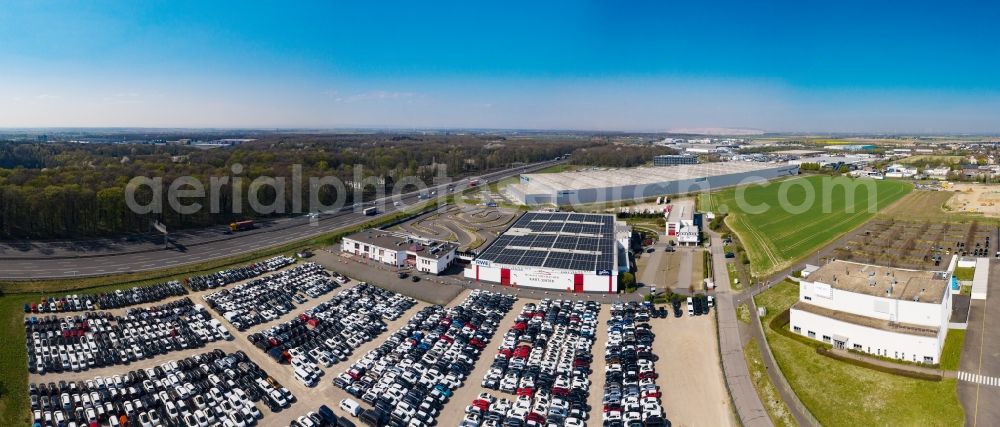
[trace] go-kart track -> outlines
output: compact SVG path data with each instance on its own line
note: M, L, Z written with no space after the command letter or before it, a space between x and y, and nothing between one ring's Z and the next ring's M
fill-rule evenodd
M395 206L390 199L376 216L365 216L359 209L322 215L315 221L304 216L264 223L256 230L226 235L221 228L171 234L169 249L163 249L161 237L158 244L155 239L83 241L77 242L0 242L0 279L19 280L96 276L156 270L243 254L289 243L346 228L409 208L420 203L419 194L415 192L399 196L400 206ZM547 167L560 162L548 161L486 174L479 176L481 185L515 175ZM436 192L439 200L447 196L446 183L427 189ZM456 193L468 188L469 179L454 181Z

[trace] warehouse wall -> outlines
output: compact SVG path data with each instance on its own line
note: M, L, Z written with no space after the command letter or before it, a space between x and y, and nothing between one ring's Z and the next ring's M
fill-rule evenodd
M866 327L825 317L793 308L790 312L789 329L796 334L795 327L800 328L798 334L808 337L811 330L815 335L814 340L823 341L823 335L831 337L830 345L834 336L842 336L847 338L845 349L853 349L855 344L859 344L861 351L909 361L924 362L924 357L931 357L930 363L938 363L943 343L938 337L928 337L904 334Z
M582 276L583 283L582 292L613 293L618 291L617 275L613 274L609 276L599 275L592 272L588 273L575 273L569 271L516 267L509 269L510 285L522 288L542 289L563 292L573 292L576 274ZM465 270L465 277L468 279L488 282L501 283L502 267L495 266L487 267L474 264Z
M574 190L556 191L551 194L526 194L520 189L515 193L523 204L537 204L554 203L560 205L572 205L624 200L640 200L665 195L671 195L707 191L786 176L798 174L798 166L782 165L778 167L747 172L716 176L663 182L650 184L620 186Z

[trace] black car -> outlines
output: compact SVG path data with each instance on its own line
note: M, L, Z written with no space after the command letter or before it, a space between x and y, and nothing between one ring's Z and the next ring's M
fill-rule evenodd
M420 281L420 277L415 275L413 276L411 276L411 281L414 282L418 282Z
M673 310L675 319L676 318L678 318L682 316L681 304L679 300L673 302L672 305Z
M404 279L409 276L408 275L406 272L399 272L397 275L399 279Z

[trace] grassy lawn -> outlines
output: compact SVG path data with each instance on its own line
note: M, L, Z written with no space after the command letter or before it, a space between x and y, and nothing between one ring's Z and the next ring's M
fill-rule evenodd
M905 158L899 160L899 163L908 164L920 163L937 164L957 164L961 162L964 157L955 155L954 156L948 155L917 155Z
M762 359L760 348L755 340L751 340L744 348L744 353L753 384L773 424L778 427L793 427L797 425L788 408L768 376L767 370ZM746 307L745 303L741 308Z
M782 372L799 398L820 423L826 426L891 425L963 425L964 413L956 395L956 379L947 379L939 382L919 380L881 372L840 362L816 353L813 347L777 333L768 327L770 320L792 305L799 297L796 283L784 281L755 297L756 304L767 308L767 315L762 320L768 342Z
M965 330L957 329L949 329L940 360L940 368L944 370L949 370L953 371L959 369L960 358L965 336Z
M747 303L742 303L737 308L737 316L738 320L744 323L749 324L752 319L751 315L751 311Z
M876 214L870 212L869 187L873 187L875 194L873 210L883 209L912 190L912 185L906 182L887 180L882 181L854 179L844 177L808 176L778 182L727 189L703 195L702 207L715 212L727 212L726 225L738 235L750 258L752 274L757 277L780 270L860 225ZM848 193L853 195L853 203L849 203Z
M565 163L559 164L547 167L531 173L558 173L577 170L577 166L572 165Z
M730 282L730 285L733 291L742 291L745 284L740 281L735 265L731 262L727 262L726 264Z
M958 280L963 281L969 281L973 280L975 269L974 267L969 267L961 268L961 267L955 269L954 273L954 277Z

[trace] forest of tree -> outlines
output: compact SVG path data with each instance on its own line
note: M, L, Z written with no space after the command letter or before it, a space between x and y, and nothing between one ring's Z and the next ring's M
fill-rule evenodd
M334 176L350 185L359 165L363 177L383 177L386 192L391 193L395 182L401 177L414 176L428 184L442 167L450 177L473 175L509 167L515 163L547 160L567 153L587 157L591 152L605 149L588 140L548 138L527 139L484 136L357 134L353 135L277 135L231 147L205 150L179 145L40 143L0 142L0 238L67 238L114 235L148 231L150 220L158 219L173 229L200 227L229 222L235 219L260 217L250 209L247 193L251 181L260 176L286 177L284 200L275 203L286 215L292 212L293 196L291 177L293 165L302 165L301 207L306 211L310 198L308 177ZM162 214L135 214L125 204L126 187L131 179L140 176L162 178L162 195L179 177L190 176L202 182L206 193L205 197L185 199L185 203L201 203L203 208L197 213L182 215L166 207ZM242 213L234 213L233 184L222 184L216 193L221 213L211 214L209 177L236 177L243 178L236 194L241 194ZM323 204L331 204L340 195L346 204L353 203L351 187L341 196L333 186L323 186L316 196ZM262 204L274 202L277 194L273 187L265 186L257 191ZM136 194L140 202L148 202L154 194L148 187L140 187ZM369 185L364 193L370 197L376 190ZM233 173L235 164L243 166L241 173ZM636 161L629 151L625 164Z
M596 146L578 148L571 154L571 163L581 165L607 167L635 167L651 162L656 155L677 154L677 150L671 148L658 146L622 145L600 145Z

